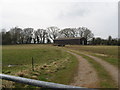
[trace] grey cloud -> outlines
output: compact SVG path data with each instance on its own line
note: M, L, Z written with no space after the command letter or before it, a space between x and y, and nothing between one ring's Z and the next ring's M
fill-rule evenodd
M1 20L2 18L2 27L0 27L1 28L10 28L15 26L26 27L41 28L45 28L51 26L57 26L61 28L70 27L78 27L83 26L87 27L92 30L95 35L95 36L99 36L99 35L104 38L108 37L108 35L113 35L115 38L117 35L117 12L117 3L109 3L101 2L103 3L87 2L73 2L47 3L44 2L44 3L34 0L12 0L14 1L4 2L2 8L3 8L1 17L0 18Z

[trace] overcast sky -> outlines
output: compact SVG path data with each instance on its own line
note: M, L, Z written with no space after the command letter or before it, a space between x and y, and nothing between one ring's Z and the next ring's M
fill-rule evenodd
M92 0L92 2L88 1L89 0L84 0L84 2L81 1L83 0L74 0L66 1L68 0L61 1L55 2L57 1L52 0L48 2L47 0L41 1L43 0L2 0L2 7L0 11L0 21L2 21L2 24L0 24L0 28L3 28L8 29L17 26L22 28L31 27L35 29L42 28L44 29L50 26L56 26L62 29L64 28L71 27L86 27L90 29L94 34L97 37L107 38L110 34L113 37L118 37L118 2L117 2L114 0L105 0L100 2L100 0L99 1L98 3L98 0Z

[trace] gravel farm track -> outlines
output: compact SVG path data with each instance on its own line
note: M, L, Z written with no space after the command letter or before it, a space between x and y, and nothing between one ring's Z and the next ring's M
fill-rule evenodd
M87 60L79 55L70 51L67 51L67 52L72 54L73 55L77 57L79 63L78 66L78 71L74 78L73 84L72 82L71 85L80 86L80 87L95 88L99 88L99 79L95 70ZM95 56L90 55L82 52L79 52L82 54L91 58L103 66L104 68L109 74L115 82L118 86L118 68L103 60Z
M84 87L93 88L97 88L98 86L99 80L98 82L98 77L96 72L88 62L88 61L79 55L75 54L76 53L68 52L76 56L79 62L78 66L78 70L77 74L74 78L73 84L72 82L71 85Z
M108 73L109 71L109 73L115 82L118 83L118 68L114 66L103 60L97 57L93 56L86 54L88 55L84 54L87 56L91 57L91 58L99 63L105 68Z

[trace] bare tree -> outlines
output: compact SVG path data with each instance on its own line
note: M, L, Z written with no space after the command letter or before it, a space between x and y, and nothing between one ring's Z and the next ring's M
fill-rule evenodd
M22 29L17 27L13 28L11 28L9 32L10 32L11 36L12 44L20 43L21 39L21 35Z
M25 35L24 31L22 31L21 34L20 40L22 41L20 41L22 45L24 43Z
M59 35L59 33L60 29L58 27L52 26L53 27L48 27L47 29L48 35L52 41L53 40L56 39Z
M87 29L89 28L83 27L82 28L80 27L77 29L79 33L78 32L79 36L79 37L83 37L87 39L87 41L93 38L94 34L90 31L92 30Z
M23 32L24 36L24 42L27 43L31 43L33 34L34 29L32 28L26 28L22 31L25 31Z
M39 30L35 31L35 38L37 39L37 43L45 43L45 38L46 40L47 33L45 29L37 29Z
M66 28L60 31L61 36L66 37L77 37L77 33L75 28Z
M45 40L48 33L47 34L46 30L43 30L43 41L41 42L45 43Z
M78 37L84 37L84 28L83 30L80 26L77 30L78 34Z
M38 31L34 31L34 35L33 40L35 41L35 39L37 39L37 43L40 43L40 40ZM34 43L35 43L35 42L34 42Z

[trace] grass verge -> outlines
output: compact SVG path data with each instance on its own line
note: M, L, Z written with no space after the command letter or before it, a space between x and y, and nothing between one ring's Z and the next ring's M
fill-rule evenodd
M102 56L91 53L91 55L98 57L107 62L117 67L118 67L118 58L107 56Z

